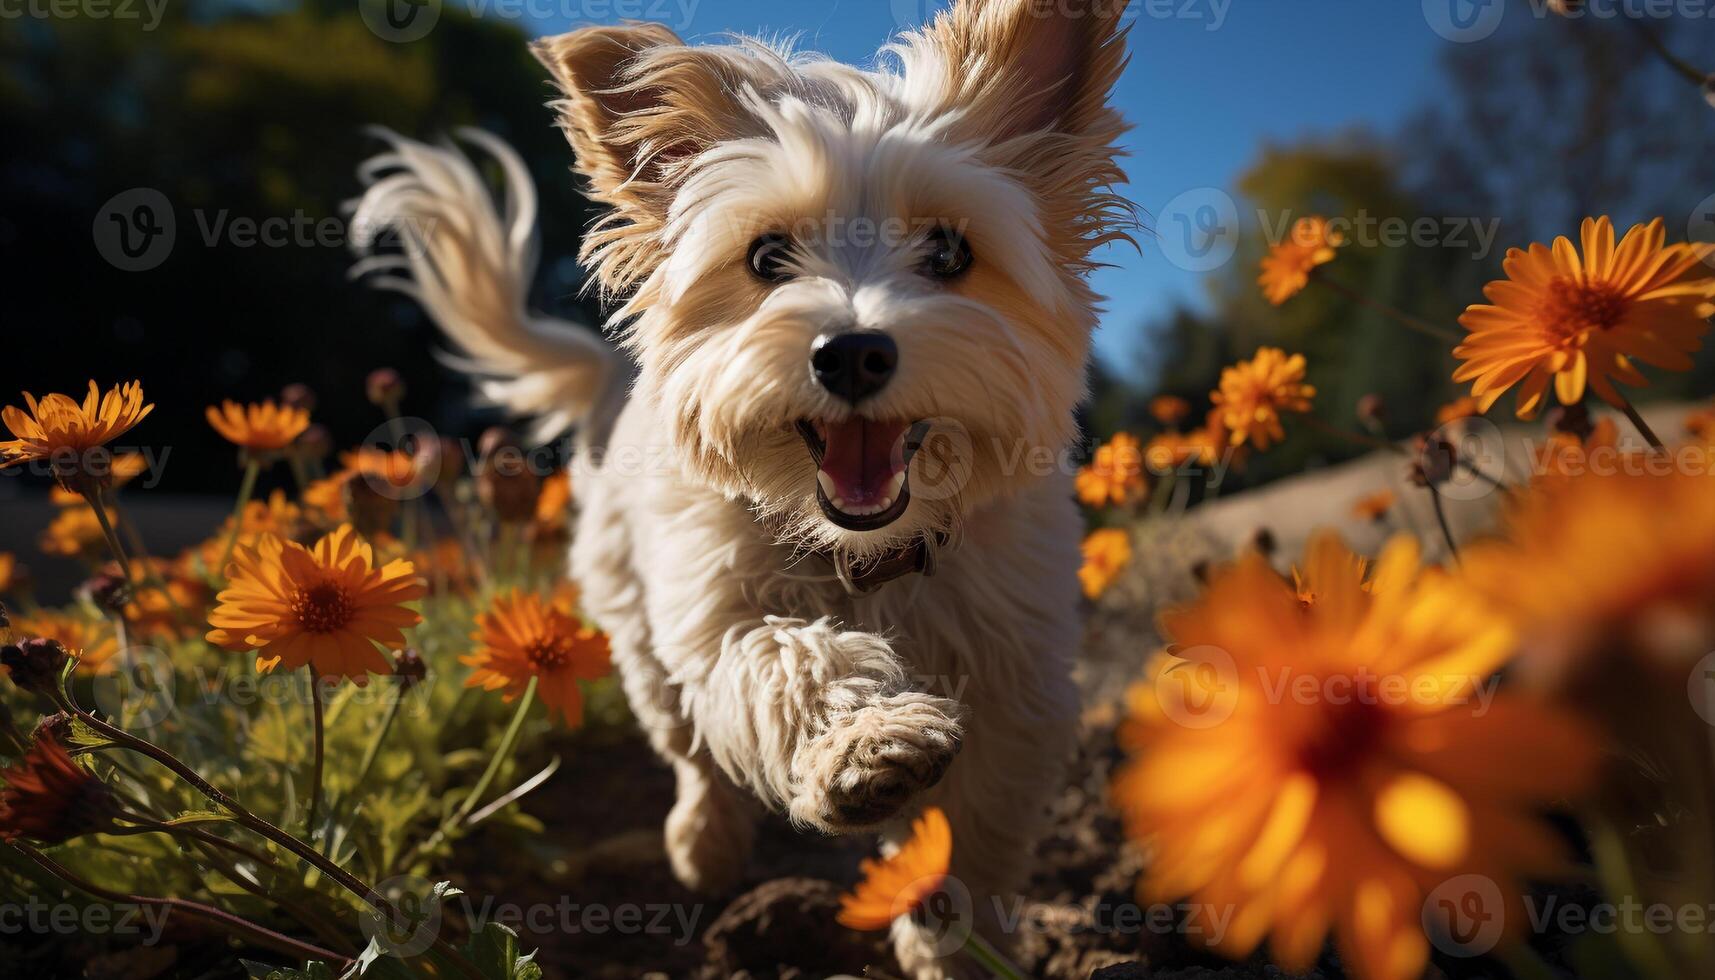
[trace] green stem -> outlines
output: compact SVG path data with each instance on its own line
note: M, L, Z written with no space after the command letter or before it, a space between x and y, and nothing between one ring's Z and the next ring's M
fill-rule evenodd
M117 535L108 515L103 492L98 488L84 491L83 496L94 512L102 529L108 545L116 558L128 588L135 582L127 554Z
M309 666L310 676L311 700L313 708L313 738L314 742L311 784L311 797L306 828L306 833L312 840L316 837L317 819L321 803L325 745L325 721L320 678L312 662Z
M1609 818L1592 814L1585 821L1598 876L1607 899L1613 905L1641 894L1633 871L1627 847L1620 831ZM1677 974L1673 960L1656 937L1649 934L1648 930L1619 930L1615 937L1626 957L1648 977L1669 977Z
M419 847L413 849L413 853L428 851L438 844L474 810L515 748L526 717L534 702L539 678L532 677L504 734L484 773L453 815L442 822L431 837Z
M133 895L107 889L82 879L29 845L21 842L11 842L12 846L40 868L74 888L107 902L123 906L148 906L179 911L204 921L237 938L291 957L303 960L320 960L341 971L350 962L348 958L334 952L273 931L262 926L216 908L187 900Z
M1027 980L1023 971L976 933L972 931L963 950L999 980Z
M210 570L215 574L225 578L225 571L241 531L245 509L254 492L261 468L260 461L247 456L244 474L232 517L233 525L223 549L222 556L216 569Z
M1427 488L1431 494L1434 511L1439 526L1455 564L1462 563L1459 549L1446 515L1442 496L1435 485L1431 484Z
M1644 419L1634 405L1624 395L1620 395L1620 400L1617 406L1626 416L1634 427L1645 439L1656 452L1663 454L1668 452L1666 446Z

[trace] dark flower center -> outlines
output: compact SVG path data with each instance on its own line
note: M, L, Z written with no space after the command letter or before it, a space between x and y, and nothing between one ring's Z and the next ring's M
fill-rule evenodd
M1374 689L1361 684L1353 697L1342 703L1327 705L1320 727L1300 748L1300 764L1320 782L1334 781L1351 776L1362 761L1381 741L1390 721L1388 709L1381 704Z
M1537 313L1553 338L1569 341L1590 330L1610 331L1622 321L1630 304L1627 297L1607 283L1582 283L1566 278L1556 278L1549 285Z
M353 614L353 604L347 592L336 583L326 582L307 588L300 588L292 597L291 610L302 628L312 633L329 633L343 628L351 621Z
M571 655L570 645L557 636L552 636L536 640L525 647L526 657L535 668L542 671L548 671L560 668L567 664Z

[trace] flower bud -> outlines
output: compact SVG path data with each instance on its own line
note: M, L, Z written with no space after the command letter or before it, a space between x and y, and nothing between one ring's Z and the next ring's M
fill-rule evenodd
M1357 407L1357 416L1360 422L1367 428L1373 430L1381 430L1385 425L1387 414L1387 407L1385 399L1379 394L1371 393L1363 396L1359 401Z
M1457 461L1457 449L1445 439L1419 436L1413 462L1408 471L1408 478L1413 484L1424 487L1438 487L1452 477Z
M396 411L405 394L405 385L401 375L393 368L380 368L370 372L366 380L366 390L368 398L376 406L392 411Z
M1587 408L1582 402L1573 404L1556 406L1547 413L1546 420L1551 431L1570 435L1582 442L1587 441L1594 432L1594 427Z
M393 675L398 681L402 692L409 691L427 678L427 667L420 655L414 648L407 648L397 656L394 666Z
M288 384L281 392L280 401L283 407L299 409L306 412L313 412L317 403L315 392L308 385L301 383Z
M22 690L51 696L58 691L60 677L70 656L60 642L47 638L30 638L19 643L0 647L0 664L6 667L14 684Z
M528 522L534 517L541 486L540 478L531 472L521 447L511 433L499 428L491 428L484 433L479 444L482 454L477 466L476 481L479 498L493 511L503 524L522 524Z
M98 607L110 612L122 611L131 600L131 592L130 585L117 570L103 570L85 581L77 591Z
M312 423L296 440L293 447L294 452L303 460L312 462L324 459L332 452L333 442L330 431L320 423Z

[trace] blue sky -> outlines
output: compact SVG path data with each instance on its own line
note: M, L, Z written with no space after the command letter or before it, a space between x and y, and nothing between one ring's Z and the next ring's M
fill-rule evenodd
M1432 97L1437 56L1448 43L1431 28L1425 8L1455 0L1134 0L1137 20L1131 36L1132 60L1117 90L1118 104L1134 128L1128 139L1129 197L1151 214L1166 237L1184 203L1207 196L1205 189L1228 190L1264 145L1366 124L1384 131ZM566 7L587 15L540 18L532 26L538 34L558 33L582 22L615 20L617 14L666 22L690 41L727 32L797 34L802 44L848 62L865 63L892 33L920 22L948 0L564 0ZM1110 301L1096 342L1099 354L1119 367L1135 364L1141 325L1180 304L1201 302L1201 274L1178 267L1157 241L1143 241L1142 253L1125 246L1112 248L1104 258L1117 267L1098 272L1097 285Z

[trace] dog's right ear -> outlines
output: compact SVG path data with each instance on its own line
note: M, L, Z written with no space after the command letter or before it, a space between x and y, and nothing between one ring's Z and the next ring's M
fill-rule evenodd
M645 274L653 263L651 244L664 223L685 162L719 141L740 136L756 127L732 96L738 85L733 66L714 51L690 47L665 26L640 23L586 28L535 42L532 50L552 74L564 97L554 104L576 158L577 170L590 180L592 198L615 207L614 222L605 222L585 239L585 256L598 259L598 271L608 285L619 289Z

